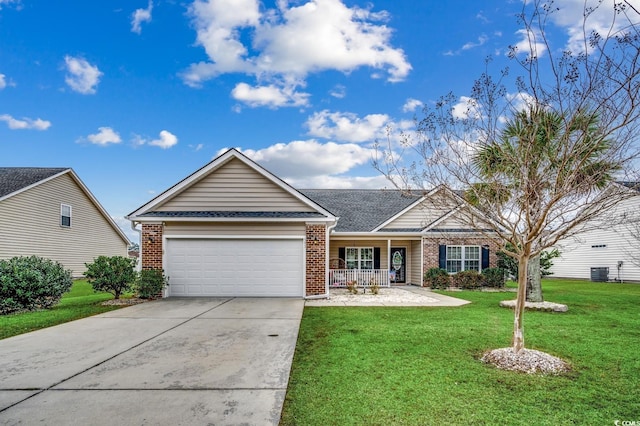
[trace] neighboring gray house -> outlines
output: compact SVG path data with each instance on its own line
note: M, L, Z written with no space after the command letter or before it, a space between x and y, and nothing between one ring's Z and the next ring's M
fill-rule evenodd
M84 264L101 255L111 256L116 255L126 256L129 240L71 168L33 168L13 167L0 169L0 259L6 259L11 257L36 255L60 262L67 268L72 270L74 276L82 276L86 269Z

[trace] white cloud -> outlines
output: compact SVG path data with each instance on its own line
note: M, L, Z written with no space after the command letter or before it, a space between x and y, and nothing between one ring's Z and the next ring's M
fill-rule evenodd
M172 147L178 143L178 138L167 130L162 130L159 134L159 138L149 141L147 144L151 146L155 146L159 147L163 149L167 149Z
M66 55L65 58L65 62L67 70L67 74L64 81L75 91L82 94L93 94L96 92L96 88L103 73L99 71L98 67L90 64L89 62L82 58L78 58Z
M405 112L413 112L418 108L423 106L423 102L419 100L411 98L408 98L404 105L403 104L402 111Z
M453 106L452 111L452 116L457 119L465 119L473 117L479 118L481 114L481 106L478 101L473 98L461 96L459 102Z
M260 150L247 149L242 152L278 176L284 179L298 179L329 175L337 175L347 173L355 167L370 163L373 154L372 150L356 144L340 144L333 142L321 143L313 139L304 141L294 141L287 143L279 143Z
M141 31L141 24L144 22L151 22L152 16L153 2L150 0L146 9L140 8L135 10L132 15L131 20L131 31L140 35Z
M205 145L201 143L196 145L189 144L188 147L192 149L193 151L197 152L201 150L204 146Z
M34 120L30 118L24 117L21 119L17 119L8 114L0 115L0 121L6 122L9 129L16 130L32 129L41 131L46 130L51 126L51 122L49 121L38 118Z
M16 5L17 9L20 9L21 7L21 0L0 0L0 10L2 10L2 7L5 6L9 6L13 4Z
M309 129L310 135L327 139L336 139L340 141L355 142L374 142L377 138L384 137L386 126L391 124L391 120L389 116L385 114L371 114L361 118L354 113L332 112L324 109L323 111L315 113L307 119L306 125Z
M531 58L539 58L543 56L547 49L546 45L542 41L543 37L539 31L533 30L520 29L516 33L521 39L511 47L514 48L516 55L525 54Z
M163 149L167 149L172 147L178 143L178 138L170 132L166 130L162 130L159 134L159 138L151 140L140 135L134 134L131 140L132 145L135 147L139 147L144 145L155 146L159 147ZM203 147L203 144L199 144L195 149L197 151ZM193 145L188 145L191 147Z
M489 39L486 35L482 34L484 35L479 36L477 42L468 42L464 44L461 48L461 50L467 50L484 45Z
M122 142L121 138L119 134L110 127L98 127L98 133L88 135L87 139L90 143L103 146L106 146L110 144L117 144Z
M456 50L448 50L443 53L444 56L453 56L460 55L463 51L472 49L484 45L490 38L484 34L483 34L478 37L477 42L469 42L465 43L462 47Z
M308 106L309 93L296 92L296 86L294 85L279 87L273 84L265 86L257 86L253 87L245 83L238 83L232 91L232 97L237 100L242 102L252 107L260 107L265 106L273 108L288 106Z
M614 7L614 3L627 3L614 0L567 0L563 0L558 6L558 10L554 11L550 16L551 21L558 26L565 29L568 39L566 48L570 50L575 54L580 53L585 51L584 33L588 35L594 31L599 33L602 37L606 37L610 31L613 34L627 27L628 23L625 18L624 14L616 14ZM584 6L594 8L583 28ZM637 10L640 10L640 2L637 0L632 0L627 2ZM635 16L635 23L638 24L638 15L627 7L631 17Z
M4 74L0 74L0 90L5 89L7 85L6 80L6 76Z
M346 95L346 87L342 85L338 84L331 89L329 93L332 96L339 99L343 99Z
M197 88L205 81L225 73L242 73L256 76L261 83L259 87L284 86L283 82L304 80L308 74L332 69L347 73L361 67L367 67L386 72L388 80L393 82L405 79L411 68L402 49L394 48L390 42L392 30L382 22L387 18L386 13L355 7L349 8L339 0L310 0L304 3L296 2L292 6L285 0L277 2L277 9L261 10L258 0L195 0L188 10L198 35L196 42L204 48L210 61L192 64L182 75L184 83Z

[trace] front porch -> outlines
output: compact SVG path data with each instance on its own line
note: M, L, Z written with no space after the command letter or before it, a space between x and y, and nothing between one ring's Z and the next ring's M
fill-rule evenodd
M331 237L329 245L330 256L328 278L328 284L330 288L345 288L351 283L361 288L368 288L375 285L382 287L390 287L394 285L404 285L409 284L422 285L422 248L421 239L415 238L371 239L359 236L347 238L343 237Z

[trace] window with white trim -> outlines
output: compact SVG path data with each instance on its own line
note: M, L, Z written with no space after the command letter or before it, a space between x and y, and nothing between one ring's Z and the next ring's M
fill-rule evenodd
M60 226L65 227L71 227L72 206L65 204L61 204L60 215Z
M369 270L373 269L374 265L374 251L373 247L345 247L345 261L347 269L362 269Z
M446 246L446 270L450 273L455 273L466 270L472 270L480 272L481 260L481 250L480 246Z

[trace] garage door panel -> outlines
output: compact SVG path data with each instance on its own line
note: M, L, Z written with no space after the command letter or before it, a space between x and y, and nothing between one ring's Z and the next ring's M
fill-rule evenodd
M174 296L294 296L299 297L303 295L303 275L304 259L302 239L167 239L166 258L167 274L170 278L169 293Z

